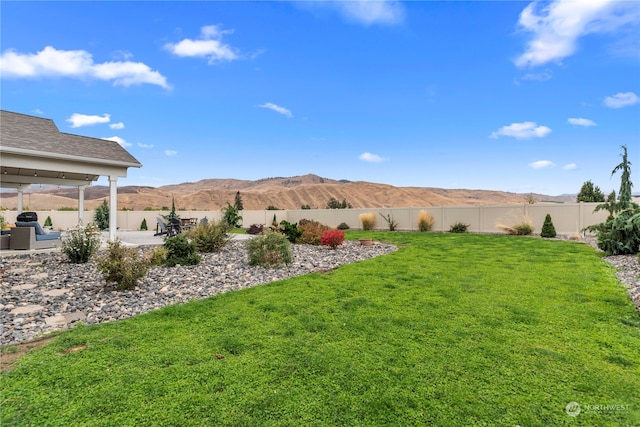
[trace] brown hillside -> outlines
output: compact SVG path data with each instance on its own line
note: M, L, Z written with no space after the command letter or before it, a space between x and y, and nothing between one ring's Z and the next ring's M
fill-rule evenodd
M303 204L315 208L324 208L330 199L345 200L355 208L466 205L478 205L523 203L528 195L523 194L484 190L445 189L421 187L395 187L390 185L359 181L353 182L332 180L311 175L283 178L268 178L254 181L231 179L207 179L196 182L158 187L127 186L118 188L118 207L139 210L147 208L159 209L171 206L173 196L177 209L200 210L218 210L226 206L227 202L233 204L236 192L239 191L246 210L260 210L272 206L283 209L299 209ZM59 209L63 207L77 207L77 188L38 188L24 195L24 205L32 210ZM109 189L105 187L90 187L85 192L85 204L87 209L94 209L108 197ZM17 209L17 192L2 192L0 196L0 207L10 209ZM549 196L534 194L534 199L540 201L573 202L576 198L569 196Z

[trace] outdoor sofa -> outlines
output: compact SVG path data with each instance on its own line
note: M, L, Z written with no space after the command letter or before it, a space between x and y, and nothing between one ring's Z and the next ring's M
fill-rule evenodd
M16 227L11 230L9 244L11 250L24 250L50 248L54 248L60 246L61 242L61 234L58 232L52 232L46 233L39 224L38 222L34 221L24 222L20 221L16 221Z

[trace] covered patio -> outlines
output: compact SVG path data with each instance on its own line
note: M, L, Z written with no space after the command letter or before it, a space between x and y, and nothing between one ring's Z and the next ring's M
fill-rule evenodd
M18 213L22 212L24 207L23 198L24 192L33 184L69 186L78 188L78 222L84 222L84 190L101 176L109 177L109 240L115 240L117 227L117 178L126 177L129 166L139 168L143 165L125 149L116 142L60 132L53 120L8 111L0 109L0 188L15 188L18 193Z

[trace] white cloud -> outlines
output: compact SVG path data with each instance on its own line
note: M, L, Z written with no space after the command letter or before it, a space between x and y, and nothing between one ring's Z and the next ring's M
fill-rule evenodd
M260 108L264 108L272 110L289 118L293 117L291 111L286 108L277 105L272 103L265 103L261 105L259 105Z
M575 163L570 163L563 166L563 170L573 170L577 168L577 164Z
M141 148L149 149L154 147L154 145L152 144L148 144L138 143L137 145Z
M490 138L497 138L500 136L509 136L518 139L523 139L540 138L549 134L552 130L546 126L539 126L534 122L523 122L521 123L513 123L507 126L504 126L491 134Z
M618 93L612 96L605 97L604 103L607 107L612 108L620 108L628 106L633 105L640 102L640 97L633 92L627 92L623 93Z
M4 52L0 57L0 74L6 78L66 77L81 79L94 79L110 81L116 86L128 86L147 83L169 88L166 78L143 63L139 62L122 61L99 63L94 63L92 56L89 52L82 50L57 50L49 45L35 54L23 54L10 50Z
M177 155L177 151L173 150L165 150L164 153L166 156L173 156Z
M533 168L534 169L538 169L554 167L555 165L554 163L548 160L541 160L530 163L529 162L529 167Z
M588 34L597 33L613 32L627 25L638 23L640 15L634 2L629 2L610 0L573 1L556 0L549 3L535 2L531 3L521 12L518 24L523 30L533 34L532 38L527 45L526 51L515 60L517 67L537 66L554 61L558 62L564 58L573 55L577 49L577 42L579 38Z
M581 118L569 118L567 122L575 126L580 126L587 127L596 126L595 122L589 119Z
M363 152L359 157L359 159L367 162L378 163L388 160L376 154L374 154L367 152Z
M44 113L41 109L37 108L34 110L33 111L34 113L39 115L43 115Z
M66 121L71 123L71 127L75 128L110 122L110 115L105 112L102 116L92 115L86 115L77 113L73 113Z
M404 20L405 12L404 6L398 1L390 0L360 0L356 1L333 1L329 3L339 10L342 15L349 19L366 25L377 24L383 24L392 25L401 23Z
M210 64L222 61L230 61L240 59L234 48L222 42L222 36L232 32L231 30L221 31L216 25L202 26L200 38L196 40L186 38L177 43L169 43L165 44L165 49L175 55L182 57L205 57Z
M109 125L110 128L115 130L119 130L124 128L125 127L124 123L120 122L116 123L114 123Z
M117 143L123 147L130 147L132 144L126 141L122 138L117 136L114 136L110 137L103 138L101 139L112 141Z

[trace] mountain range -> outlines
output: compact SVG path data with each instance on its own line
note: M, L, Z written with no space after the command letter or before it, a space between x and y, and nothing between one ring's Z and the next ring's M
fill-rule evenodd
M174 199L177 210L218 210L234 202L238 191L246 210L261 210L269 207L283 209L299 209L303 206L314 208L325 208L332 197L340 202L345 201L354 208L443 206L458 205L485 205L525 203L529 200L563 203L575 202L576 195L551 196L531 193L527 194L487 190L447 189L424 187L397 187L385 184L360 181L334 180L310 174L302 176L265 178L257 180L221 179L205 179L198 181L158 187L138 186L118 186L118 208L137 210L170 208ZM24 194L24 205L30 210L46 210L77 207L78 192L76 188L44 186L34 186ZM102 186L93 186L85 189L85 207L92 210L108 198L109 188ZM1 192L0 208L15 209L17 205L17 192Z

